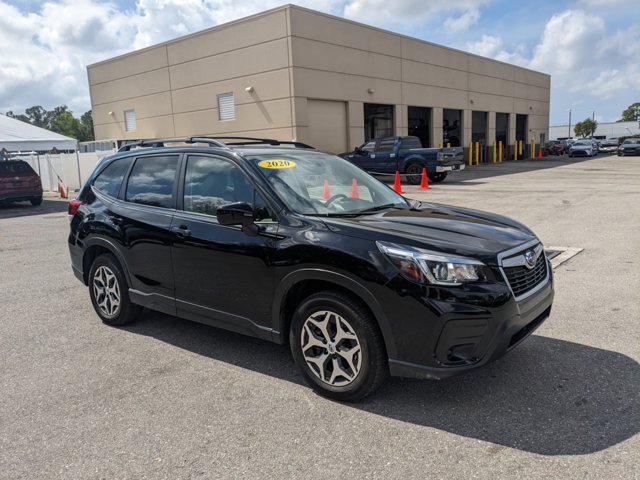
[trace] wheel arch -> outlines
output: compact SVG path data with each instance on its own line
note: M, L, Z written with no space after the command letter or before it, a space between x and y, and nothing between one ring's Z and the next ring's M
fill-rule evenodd
M375 296L358 281L340 273L316 268L298 270L287 275L277 287L272 311L274 341L281 344L287 344L292 314L301 299L319 291L328 290L338 290L353 296L365 308L369 311L376 322L381 333L388 357L393 358L396 354L396 348L395 343L388 320L381 306Z
M83 272L83 277L85 285L88 285L89 272L93 262L99 255L107 253L113 255L119 263L125 275L128 284L131 285L130 274L126 263L123 256L115 244L104 238L92 238L85 241L84 245L85 247L82 260Z

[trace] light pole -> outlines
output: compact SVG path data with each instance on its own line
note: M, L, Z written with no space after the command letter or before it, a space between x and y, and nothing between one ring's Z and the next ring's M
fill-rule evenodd
M572 111L570 107L568 110L569 114L568 131L568 138L570 138L572 137L571 132L571 117Z
M592 122L595 123L595 110L592 110ZM595 132L595 129L594 130L591 134L591 135L592 140Z

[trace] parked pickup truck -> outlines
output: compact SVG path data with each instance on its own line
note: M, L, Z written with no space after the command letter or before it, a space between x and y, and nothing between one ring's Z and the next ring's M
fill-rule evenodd
M343 158L371 173L395 173L395 171L409 175L407 179L409 183L414 184L420 183L422 169L425 167L430 181L435 183L444 181L449 172L465 169L463 149L459 147L447 148L423 148L420 139L414 136L395 136L393 137L385 137L370 141L352 151L338 154Z

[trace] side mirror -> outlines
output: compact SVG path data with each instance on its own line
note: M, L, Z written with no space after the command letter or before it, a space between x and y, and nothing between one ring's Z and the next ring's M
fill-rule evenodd
M356 154L360 154L364 153L364 150L360 147L356 147L354 150L354 151Z
M222 206L218 208L216 214L219 224L227 226L241 225L244 233L251 236L256 236L260 230L259 226L254 221L254 212L252 206L246 203L235 203Z

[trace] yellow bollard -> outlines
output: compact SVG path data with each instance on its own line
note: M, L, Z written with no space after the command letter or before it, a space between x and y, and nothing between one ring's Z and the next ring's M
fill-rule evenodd
M438 148L442 149L442 143L440 143Z
M480 143L478 142L476 142L475 154L476 158L476 165L479 165L480 161L479 150Z
M492 147L493 149L493 156L492 163L496 164L496 147L495 142Z
M531 158L535 158L535 142L532 142L531 147Z
M501 163L502 163L502 143L501 139L498 143L498 162Z
M518 142L518 153L522 158L523 150L523 141L521 140L519 141Z
M470 167L471 166L473 165L473 145L472 141L469 145L469 159L468 163Z
M447 149L451 148L451 147L450 143L445 144L448 146L445 148L449 148Z
M517 161L518 157L518 146L519 144L517 140L516 143L514 147L514 161Z

